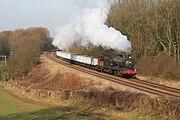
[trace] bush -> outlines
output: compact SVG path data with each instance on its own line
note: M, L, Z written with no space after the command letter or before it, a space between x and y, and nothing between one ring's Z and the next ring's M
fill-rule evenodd
M180 100L178 98L164 97L166 96L157 97L153 97L153 98L147 95L139 93L134 93L127 91L119 91L112 89L108 89L101 91L96 89L89 92L90 93L82 94L84 97L84 98L93 102L94 103L100 104L102 105L115 107L119 110L126 111L140 110L148 114L154 115L153 116L157 119L170 119L174 120L179 118L180 116L180 107L179 109L180 104Z
M145 75L158 77L167 78L178 80L180 79L180 65L175 62L174 59L164 52L159 54L153 58L151 58L147 56L145 56L139 59L138 62L137 66L138 70L141 73L139 74Z
M8 74L7 67L6 66L2 64L1 66L0 64L0 80L7 80L8 79L8 75L6 74Z

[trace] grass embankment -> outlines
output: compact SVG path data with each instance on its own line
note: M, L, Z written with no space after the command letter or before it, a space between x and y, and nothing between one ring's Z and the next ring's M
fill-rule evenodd
M88 118L78 115L72 114L68 111L61 110L56 108L51 108L43 106L27 103L16 98L8 94L5 90L0 87L0 120L24 120L28 119L29 120L40 119L45 120L49 119L53 120L58 119L66 119L71 120L84 119L88 119Z
M73 99L67 100L57 100L49 98L40 97L36 96L31 96L31 94L27 93L25 93L22 91L14 87L11 88L14 88L9 90L12 91L16 91L15 93L13 92L10 93L16 96L18 96L17 97L26 101L30 101L30 103L34 103L42 105L43 104L44 105L53 106L53 108L47 108L41 109L36 111L29 112L15 113L16 117L12 119L59 119L65 119L72 120L70 119L81 120L89 119L96 120L144 120L150 120L154 118L138 110L128 111L124 111L117 109L118 108L113 106L109 107L106 107L102 105L98 104L94 102L90 102L87 100L77 100ZM14 115L12 114L13 115L8 115L2 118L10 119L6 117L10 117ZM24 118L22 118L26 115L28 115L28 117ZM52 118L52 114L54 115ZM1 116L0 118L1 120Z
M167 98L152 98L146 95L135 93L128 92L124 91L119 91L109 86L111 88L106 90L107 86L106 85L98 82L93 79L87 78L87 76L79 75L73 71L59 65L43 57L40 64L30 72L26 78L22 80L12 81L3 84L6 89L28 98L38 101L34 103L45 102L49 104L53 104L57 107L50 108L44 108L37 110L17 112L13 113L9 113L6 115L0 115L7 119L35 119L49 119L91 119L95 120L99 119L122 120L136 120L167 119L177 119L179 115L179 108L180 102L179 100L175 101ZM15 118L7 118L15 115ZM28 116L28 118L23 118L24 116ZM58 112L57 108L60 110Z

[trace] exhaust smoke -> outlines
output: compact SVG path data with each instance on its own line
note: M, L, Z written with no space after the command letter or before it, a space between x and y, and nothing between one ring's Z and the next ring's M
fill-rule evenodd
M85 0L75 0L74 4L75 8L75 10L73 14L72 13L72 18L71 22L59 28L58 32L55 37L53 41L53 45L57 46L58 48L63 50L66 49L66 50L75 42L82 46L84 46L89 42L95 45L100 45L121 51L123 51L127 52L131 50L131 44L128 40L127 37L120 32L115 29L111 27L108 27L105 23L107 19L110 8L115 2L115 0L93 0L89 1Z

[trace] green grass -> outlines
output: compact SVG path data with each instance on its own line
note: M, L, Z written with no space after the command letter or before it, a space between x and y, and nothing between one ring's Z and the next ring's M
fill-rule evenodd
M54 120L58 119L63 120L81 120L88 119L87 117L78 115L76 114L71 113L67 110L61 110L57 108L50 108L38 105L36 105L24 102L10 95L0 87L0 120L38 120Z
M134 120L151 120L152 118L148 115L144 114L144 113L137 110L132 111L128 112L110 109L105 108L100 105L94 104L93 105L85 101L65 100L58 103L61 105L69 106L70 107L52 108L46 107L44 106L36 105L24 102L10 95L4 90L3 90L0 85L0 120L58 120L78 120L97 119L115 119L115 118L111 116L107 116L103 113L110 112L121 115L123 119L124 118ZM97 112L92 112L95 111Z
M132 119L134 120L153 120L154 118L149 115L145 114L142 112L138 110L133 110L135 111L127 112L123 112L122 114L125 118L130 119L134 118Z

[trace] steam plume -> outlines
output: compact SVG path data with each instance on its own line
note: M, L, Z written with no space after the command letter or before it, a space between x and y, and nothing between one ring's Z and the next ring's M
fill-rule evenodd
M106 26L105 23L107 19L107 16L109 12L111 5L116 1L114 0L89 0L91 1L83 0L76 0L75 4L76 10L74 14L73 15L71 23L67 24L60 28L53 41L53 45L57 46L60 49L68 49L74 42L78 43L83 46L84 45L85 45L89 42L95 45L100 45L108 47L119 50L120 51L127 51L131 49L131 44L128 40L126 36L122 35L121 32L118 31L111 27Z

